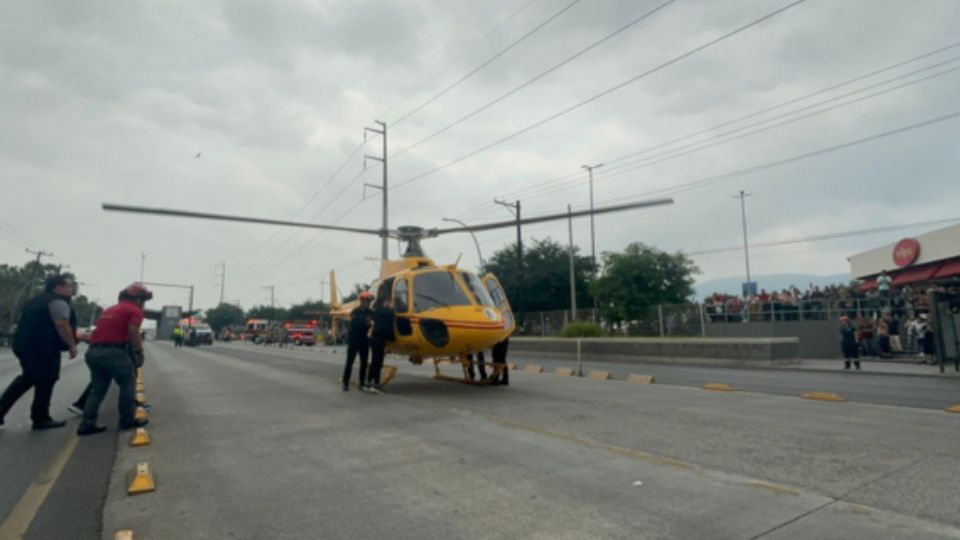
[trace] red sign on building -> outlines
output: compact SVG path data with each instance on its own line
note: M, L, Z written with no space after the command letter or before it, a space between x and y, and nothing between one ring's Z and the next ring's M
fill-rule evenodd
M898 267L906 267L916 262L920 255L920 244L915 238L906 238L901 240L895 245L892 256L894 264Z

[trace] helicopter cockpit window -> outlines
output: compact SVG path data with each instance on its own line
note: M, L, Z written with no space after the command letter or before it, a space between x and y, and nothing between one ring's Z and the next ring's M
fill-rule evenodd
M494 303L497 307L501 307L506 303L506 299L504 298L501 290L494 280L487 280L487 288L488 292Z
M394 308L397 313L403 313L407 312L409 308L408 301L408 283L406 279L401 279L396 282L394 289Z
M442 271L417 274L414 278L414 305L415 311L420 312L442 307L471 305L470 299L455 278L453 273Z
M466 272L461 272L461 277L476 300L478 304L485 306L496 306L493 300L488 293L480 279L476 275Z

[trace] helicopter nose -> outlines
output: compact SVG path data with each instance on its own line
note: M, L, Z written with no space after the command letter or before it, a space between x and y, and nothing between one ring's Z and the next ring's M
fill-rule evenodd
M428 342L437 347L445 347L449 342L449 332L447 326L442 320L434 319L422 319L419 323L421 332Z

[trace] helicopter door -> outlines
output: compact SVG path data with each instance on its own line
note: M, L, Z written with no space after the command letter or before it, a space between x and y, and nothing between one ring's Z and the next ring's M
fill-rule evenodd
M516 325L515 319L507 297L499 281L492 273L488 273L481 278L484 285L497 308L502 312L506 327L512 332Z
M396 280L393 292L394 297L393 301L396 314L396 321L397 331L399 335L406 336L412 335L413 330L410 318L404 315L409 313L409 287L407 279L401 278Z

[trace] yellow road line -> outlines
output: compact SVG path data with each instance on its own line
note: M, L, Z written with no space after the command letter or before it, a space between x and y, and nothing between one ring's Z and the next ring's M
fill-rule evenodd
M6 540L20 539L25 535L36 515L75 449L79 439L76 435L72 434L65 445L54 459L48 466L34 481L28 488L10 514L0 527L0 539Z

